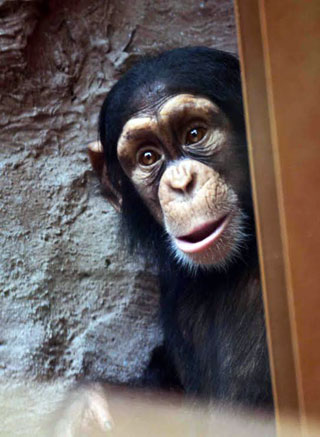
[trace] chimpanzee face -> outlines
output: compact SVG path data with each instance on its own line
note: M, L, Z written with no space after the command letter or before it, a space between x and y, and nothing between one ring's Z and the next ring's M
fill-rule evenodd
M235 140L229 120L216 104L204 97L199 97L189 94L179 94L158 102L152 101L149 107L145 107L125 123L117 145L117 153L120 164L156 220L164 226L170 238L171 247L179 259L199 265L223 265L236 251L243 236L242 227L242 213L239 207L238 196L231 183L235 181L245 183L244 174L239 165L233 165L233 175L228 182L230 160L236 159L233 149Z
M153 217L166 230L170 247L177 259L188 266L224 267L233 256L237 254L244 239L245 218L247 209L251 201L241 99L241 88L237 61L230 55L207 48L187 48L167 52L135 67L112 89L103 106L100 116L100 135L107 163L104 178L112 203L129 205L122 187L123 175L136 192ZM127 219L134 218L134 212L125 207ZM150 230L139 227L138 235ZM113 173L112 183L108 177L108 172Z

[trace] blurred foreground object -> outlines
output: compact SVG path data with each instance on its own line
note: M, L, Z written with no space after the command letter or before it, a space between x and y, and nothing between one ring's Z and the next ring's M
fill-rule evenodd
M54 384L25 384L14 382L0 385L0 437L98 437L102 436L119 437L172 437L179 436L202 437L210 436L225 437L275 437L273 418L258 411L251 412L213 404L209 406L187 402L179 396L162 393L154 393L130 390L94 384L71 390L62 382ZM288 417L287 426L291 436L295 437L295 429L290 427L290 421ZM313 436L320 436L320 428L315 428ZM103 417L110 423L103 423Z

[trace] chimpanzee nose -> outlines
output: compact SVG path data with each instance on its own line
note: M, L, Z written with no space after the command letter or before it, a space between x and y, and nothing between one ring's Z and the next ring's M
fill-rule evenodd
M181 194L185 195L187 194L191 195L196 184L196 177L197 175L193 165L192 161L186 160L171 166L167 169L162 178L160 184L163 188L170 192L174 195Z
M215 180L218 176L214 170L201 162L190 159L184 159L174 163L167 168L161 178L158 193L161 206L163 207L167 204L174 201L189 201L190 197L195 198L202 192L202 188L210 181Z

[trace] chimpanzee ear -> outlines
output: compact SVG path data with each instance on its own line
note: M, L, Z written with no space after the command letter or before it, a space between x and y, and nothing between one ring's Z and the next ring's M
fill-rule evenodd
M98 177L100 181L105 195L108 201L109 201L116 211L121 212L122 200L121 192L117 191L110 181L107 171L102 145L99 141L89 143L88 148L88 152L91 164Z

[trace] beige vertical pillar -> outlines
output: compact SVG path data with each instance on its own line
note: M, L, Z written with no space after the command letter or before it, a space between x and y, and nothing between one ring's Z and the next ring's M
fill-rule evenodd
M320 187L320 0L237 0L236 7L241 62L244 84L243 84L253 186L267 322L270 356L279 436L293 436L284 426L287 413L296 419L296 435L310 436L310 424L320 417Z

